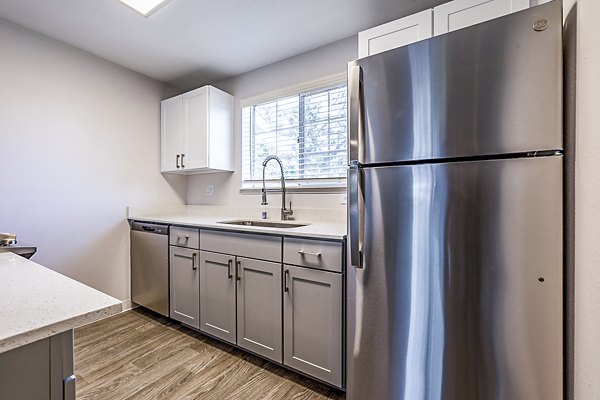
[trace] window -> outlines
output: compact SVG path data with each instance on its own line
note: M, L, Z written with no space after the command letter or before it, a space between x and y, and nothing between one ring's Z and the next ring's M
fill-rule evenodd
M319 188L344 187L346 183L347 153L347 93L345 81L341 84L338 77L337 82L318 87L255 103L242 108L242 189L261 188L263 170L262 163L268 155L277 155L283 164L287 187L304 187ZM269 186L279 186L280 172L276 162L270 162L265 172L265 179L269 180Z

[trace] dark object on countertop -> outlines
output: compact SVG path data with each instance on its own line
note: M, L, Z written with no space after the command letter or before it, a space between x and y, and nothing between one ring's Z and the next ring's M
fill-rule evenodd
M0 233L0 253L12 252L28 259L34 255L37 250L38 249L34 246L23 243L18 243L16 239L16 234L6 233Z
M1 233L0 231L0 246L4 246L16 244L16 234L8 233Z

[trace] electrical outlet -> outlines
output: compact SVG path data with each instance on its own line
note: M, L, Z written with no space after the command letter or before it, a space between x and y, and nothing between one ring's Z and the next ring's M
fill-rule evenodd
M207 184L206 187L206 196L210 196L209 197L214 195L214 185L212 184Z
M347 205L347 193L346 195L345 193L340 195L340 204L343 205Z

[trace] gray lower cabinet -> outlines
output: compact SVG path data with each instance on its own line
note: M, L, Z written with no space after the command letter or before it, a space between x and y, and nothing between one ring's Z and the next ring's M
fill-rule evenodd
M342 274L288 265L284 265L284 293L283 297L284 313L284 364L341 388L342 382L343 310L342 303L343 295L342 291L343 285Z
M199 251L194 249L185 248L174 246L170 246L170 317L185 324L195 328L200 328L200 324L199 273L198 267L199 263Z
M73 370L73 331L69 330L0 354L0 399L21 400L75 400L75 376Z
M281 264L204 251L200 252L200 322L200 330L204 332L278 362L282 362L282 345Z
M234 256L215 253L204 251L200 251L200 279L201 283L200 294L201 321L199 330L235 344L236 340L236 293Z
M241 347L280 363L283 361L282 348L282 298L281 263L276 263L238 257L237 262L237 344Z
M187 228L171 228L170 251L170 317L205 333L338 387L343 387L343 242L298 238L284 238L276 236L203 230L198 232ZM197 246L201 249L180 247L184 245Z

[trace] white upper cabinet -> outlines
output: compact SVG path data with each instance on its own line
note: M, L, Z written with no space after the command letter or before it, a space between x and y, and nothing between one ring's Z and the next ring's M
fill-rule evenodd
M359 58L363 58L425 39L432 37L433 33L432 25L433 13L433 9L429 9L361 32L358 33L359 53Z
M362 58L403 46L438 35L473 25L550 1L551 0L454 0L432 8L358 33L359 52L358 57Z
M200 88L166 100L161 102L161 172L187 174L216 172L233 170L233 150L232 146L233 128L233 96L211 86L205 86Z
M174 171L178 169L180 164L180 159L183 147L182 137L183 125L183 113L182 100L181 95L173 98L165 100L161 102L161 172Z
M433 34L435 36L493 19L507 14L525 9L530 6L530 0L454 0L436 7L433 10Z

